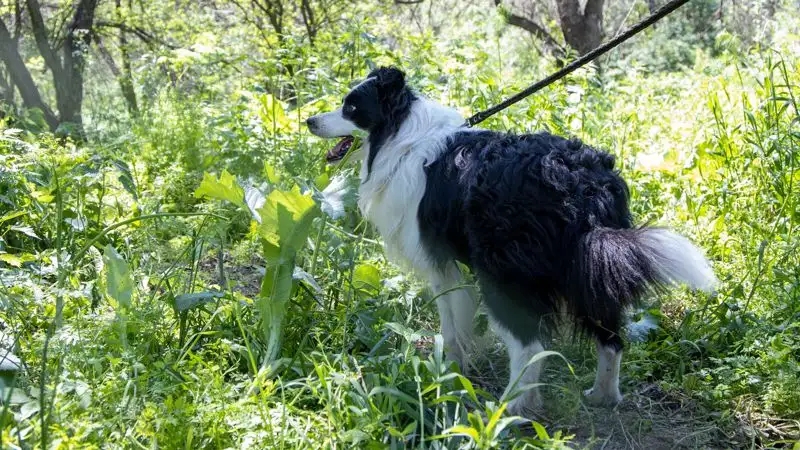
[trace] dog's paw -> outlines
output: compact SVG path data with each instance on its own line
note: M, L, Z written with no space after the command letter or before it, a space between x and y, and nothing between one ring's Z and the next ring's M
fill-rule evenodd
M455 362L458 367L461 374L466 376L469 375L470 369L472 363L468 352L466 352L457 347L452 347L454 348L449 348L446 352L447 359Z
M584 395L588 404L596 406L605 406L612 407L617 405L623 400L623 396L618 390L615 392L605 392L592 388L584 391Z
M513 416L519 416L528 418L532 418L543 411L543 403L541 397L538 392L529 391L510 401L506 409L508 413Z

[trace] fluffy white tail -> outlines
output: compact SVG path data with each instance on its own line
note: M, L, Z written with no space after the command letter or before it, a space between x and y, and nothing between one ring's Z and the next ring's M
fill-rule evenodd
M668 284L685 284L692 288L710 292L714 290L718 282L711 267L709 262L700 250L685 237L662 228L647 228L643 230L640 243L644 246L661 281Z

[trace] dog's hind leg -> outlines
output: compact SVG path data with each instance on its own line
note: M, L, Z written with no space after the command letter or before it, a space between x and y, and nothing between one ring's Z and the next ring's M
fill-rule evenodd
M477 299L472 287L466 285L463 275L455 262L450 262L439 270L435 270L429 274L433 295L438 296L436 300L440 317L441 329L448 357L457 363L463 372L468 372L470 363L469 356L473 346L473 321L477 308Z
M588 332L593 335L596 343L598 364L595 381L592 388L584 391L587 402L594 405L613 406L622 401L623 397L619 389L619 379L622 356L624 345L620 335L622 320L618 310L609 309L602 312L602 319L584 319L583 323ZM601 311L595 311L595 316L600 315Z
M596 343L598 364L594 386L584 392L587 402L594 405L613 406L619 403L623 398L619 389L619 381L620 369L624 344L620 334L620 330L622 326L622 317L619 309L609 308L587 312L586 307L578 310L582 325L589 335L593 336ZM611 301L599 302L597 304L611 304Z
M622 356L622 348L621 344L608 343L597 340L597 350L598 364L596 378L593 387L585 391L584 394L588 402L595 405L613 406L621 402L623 397L619 389L619 382L620 368Z
M490 314L492 328L503 341L506 346L509 358L509 381L503 396L504 400L515 395L508 404L508 412L514 415L529 416L529 412L536 412L542 408L542 399L537 385L545 361L541 359L531 363L533 357L544 350L541 340L547 329L542 328L545 322L536 319L549 309L548 302L539 299L544 298L544 293L531 290L518 291L496 282L487 275L479 273L484 301Z
M526 343L518 339L513 333L506 329L493 318L492 325L495 332L504 342L507 348L510 364L509 382L502 397L507 398L519 390L519 395L511 400L508 405L509 414L525 416L527 413L542 409L542 400L537 386L543 365L543 360L539 360L529 365L528 364L535 355L544 350L540 341L536 339Z

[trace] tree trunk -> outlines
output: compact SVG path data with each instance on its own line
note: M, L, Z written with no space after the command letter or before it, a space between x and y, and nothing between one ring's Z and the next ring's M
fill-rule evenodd
M119 28L119 45L121 54L122 66L121 70L99 36L96 37L96 43L102 57L106 62L118 82L129 113L132 118L139 117L139 111L137 98L133 82L131 65L128 50L127 31L123 28ZM117 20L122 20L121 7L121 0L116 0L115 4L116 8Z
M41 11L41 7L38 0L25 0L30 17L32 29L37 46L48 68L52 72L59 114L58 123L73 123L77 128L77 135L83 138L82 122L83 82L84 59L91 42L94 14L99 0L80 0L70 23L68 27L60 58L49 42L48 33Z
M604 0L586 0L585 8L581 8L580 0L557 0L556 2L562 31L566 42L582 56L601 44L604 36L603 27L603 10Z
M313 46L316 37L318 24L315 19L315 15L312 7L308 0L301 0L300 5L300 10L302 19L306 29L310 44Z
M123 63L124 69L121 70L106 47L99 35L96 39L96 44L101 56L104 60L118 82L129 113L133 118L138 117L139 110L136 96L131 77L129 61L125 61L125 55L123 55Z
M10 75L11 79L18 89L23 100L24 105L28 108L36 108L42 111L45 120L51 131L55 131L58 126L58 119L50 108L45 104L33 79L22 58L19 53L16 41L12 37L4 22L0 19L0 59L2 59Z
M122 61L122 66L123 70L120 85L127 102L130 114L135 117L139 117L139 109L133 81L132 69L131 65L126 30L120 29L119 41ZM120 10L120 0L116 0L116 4L118 15ZM129 0L128 6L131 7L131 0Z
M5 72L0 70L0 100L8 106L12 111L16 107L14 99L14 88L13 84L7 81ZM6 118L6 108L0 108L0 118Z
M81 0L70 24L63 49L63 79L61 83L57 83L56 86L61 85L62 91L57 93L58 107L61 121L75 123L82 134L82 111L85 58L88 53L88 49L91 42L93 21L98 0Z
M128 51L128 42L124 31L120 30L120 45L123 70L121 75L120 84L123 94L127 102L129 112L133 117L138 117L139 113L139 109L135 90L133 80L130 58Z

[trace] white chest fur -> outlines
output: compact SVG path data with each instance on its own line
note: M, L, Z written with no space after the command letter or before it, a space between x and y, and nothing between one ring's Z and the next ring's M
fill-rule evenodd
M394 136L385 142L373 163L372 172L367 180L367 147L361 171L362 184L359 189L359 206L364 216L377 228L383 239L387 256L390 260L407 268L414 269L422 274L431 269L431 262L421 244L417 211L426 187L425 166L436 160L443 150L446 137L451 134L464 122L458 112L421 98L414 102L408 117Z

